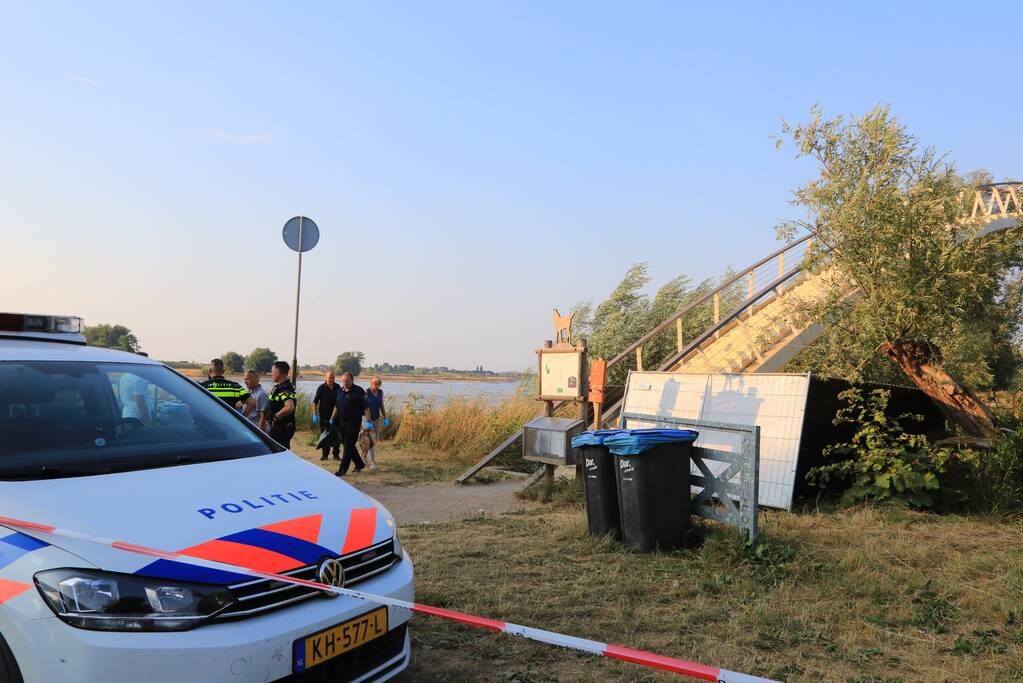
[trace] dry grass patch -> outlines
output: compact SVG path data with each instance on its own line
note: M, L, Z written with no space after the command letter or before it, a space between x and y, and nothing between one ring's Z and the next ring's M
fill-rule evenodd
M389 409L392 420L391 428L395 443L401 445L425 446L449 453L466 468L487 454L532 419L542 414L542 407L535 399L535 376L526 376L520 383L515 395L497 404L488 402L484 397L449 400L431 400L409 396L401 411ZM493 464L531 473L538 465L522 460L520 441L507 449ZM576 404L566 403L555 412L559 416L575 416L579 410Z
M400 416L395 442L399 444L426 446L446 452L466 466L484 455L538 414L537 403L533 397L522 392L517 396L495 405L483 398L437 402L422 400L407 402Z
M613 543L586 536L584 516L579 510L561 510L404 528L402 538L416 561L418 601L447 607L783 680L798 681L1023 681L1023 519L968 519L872 508L822 513L766 513L763 519L766 542L750 548L717 526L699 551L643 556ZM415 619L415 662L407 681L666 681L678 678L630 665L587 656L419 616Z

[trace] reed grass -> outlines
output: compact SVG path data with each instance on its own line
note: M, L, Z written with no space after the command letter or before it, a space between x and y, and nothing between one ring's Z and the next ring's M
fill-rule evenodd
M412 393L402 401L387 397L385 407L389 423L382 431L381 439L399 449L415 447L445 454L445 466L457 469L467 466L492 450L531 419L542 413L542 405L535 400L535 376L526 375L522 380L514 395L499 403L492 403L482 396L429 399ZM319 430L312 425L311 397L300 391L298 412L296 417L299 430L309 430L306 440L313 446ZM537 464L523 461L518 441L492 464L529 473Z
M298 429L308 429L318 433L318 428L314 428L312 421L313 414L312 397L308 392L300 390L296 392L296 425Z
M453 459L466 463L483 456L499 444L537 414L537 406L535 400L516 397L496 405L490 404L483 398L460 401L450 401L436 406L433 402L420 400L407 403L401 414L400 425L395 436L396 443L428 446L451 454Z
M535 399L535 377L526 377L512 397L498 404L492 404L482 397L436 401L413 395L409 397L400 413L389 413L398 417L391 420L395 444L427 446L450 454L453 460L461 464L469 464L492 450L541 411L541 406Z

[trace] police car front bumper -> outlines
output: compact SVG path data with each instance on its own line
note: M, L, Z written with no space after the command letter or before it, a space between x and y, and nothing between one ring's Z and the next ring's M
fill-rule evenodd
M284 609L248 619L199 627L190 631L163 633L104 632L74 628L54 617L11 623L0 629L14 655L26 683L48 683L56 681L75 683L158 681L164 683L239 683L277 681L293 674L293 641L363 614L376 606L357 599L342 596L331 599L312 599ZM406 553L404 560L385 573L358 584L360 590L413 602L413 566ZM411 656L407 633L400 654L349 680L353 682L387 680L406 668ZM407 611L388 608L388 626L391 631L404 627L410 616Z

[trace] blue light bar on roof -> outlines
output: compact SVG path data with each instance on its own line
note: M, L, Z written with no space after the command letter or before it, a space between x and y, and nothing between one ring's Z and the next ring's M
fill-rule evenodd
M51 333L78 334L82 332L83 322L82 318L73 316L63 316L11 313L0 313L0 332L16 332Z

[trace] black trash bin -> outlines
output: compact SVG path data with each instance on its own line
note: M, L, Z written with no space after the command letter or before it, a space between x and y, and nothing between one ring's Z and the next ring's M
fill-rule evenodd
M642 552L669 551L683 547L690 523L689 516L690 490L689 480L692 443L699 434L692 430L644 429L640 430L625 430L605 438L604 443L614 460L622 535L623 542Z
M619 433L622 430L596 430L584 432L572 439L572 447L579 449L583 465L585 498L589 534L596 536L611 535L616 539L621 537L621 530L616 477L613 459L603 442L609 436Z

